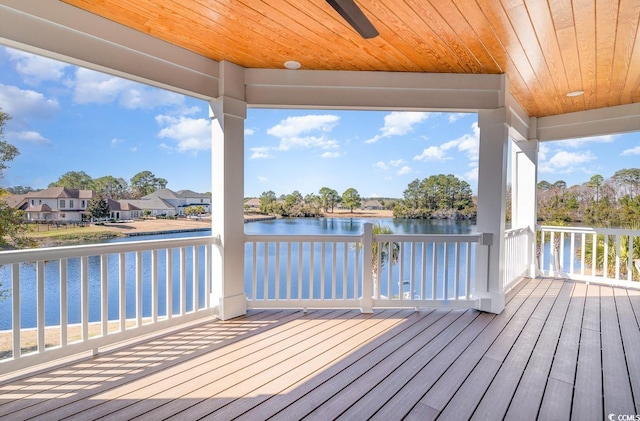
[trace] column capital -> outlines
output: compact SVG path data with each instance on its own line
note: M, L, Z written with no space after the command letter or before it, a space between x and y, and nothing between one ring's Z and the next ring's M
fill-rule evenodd
M228 96L222 96L210 101L210 118L213 119L226 115L235 116L246 120L247 114L247 102Z
M478 125L481 130L484 127L496 125L509 125L509 114L506 107L497 108L488 110L478 110Z

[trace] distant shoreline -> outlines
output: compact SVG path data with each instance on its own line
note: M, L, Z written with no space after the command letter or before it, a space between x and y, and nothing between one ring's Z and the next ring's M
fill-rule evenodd
M175 233L184 233L211 230L211 219L208 217L199 219L184 218L174 219L149 219L84 226L64 225L55 226L41 225L34 226L37 231L30 232L29 236L38 242L38 247L55 247L68 245L94 243L114 238L122 238ZM320 218L393 218L392 211L384 210L357 210L353 212L341 209L321 214ZM245 213L243 218L245 223L280 219L280 216Z

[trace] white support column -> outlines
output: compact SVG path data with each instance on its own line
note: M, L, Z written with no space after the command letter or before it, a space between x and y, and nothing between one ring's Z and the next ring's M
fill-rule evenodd
M503 291L504 263L504 245L507 159L509 135L506 107L493 110L481 110L478 115L480 133L479 146L478 201L477 230L481 233L490 234L487 238L492 238L492 245L478 245L476 256L476 267L474 289L474 296L480 300L479 310L495 313L500 313L504 307L505 296Z
M216 315L223 320L246 314L247 303L244 288L244 230L243 207L244 183L244 121L246 117L247 104L244 100L244 69L229 62L220 62L220 97L211 102L212 126L212 234L220 236L221 246L214 248L212 263L212 303Z
M537 166L538 144L538 140L527 140L529 141L512 142L512 228L529 228L530 232L530 236L527 254L530 277L536 277L535 252L535 237L537 218L536 196L537 176Z

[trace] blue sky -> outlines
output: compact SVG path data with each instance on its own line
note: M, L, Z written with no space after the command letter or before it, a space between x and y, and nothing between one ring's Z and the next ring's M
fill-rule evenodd
M13 117L5 128L5 138L22 152L4 173L2 185L44 188L67 171L83 171L95 178L110 175L128 180L139 171L148 170L169 181L168 188L175 190L189 189L203 193L211 190L210 124L206 102L8 48L0 47L0 107ZM353 186L365 197L400 197L410 181L439 173L452 174L468 182L476 190L478 129L476 114L250 109L245 124L245 196L259 196L263 191L272 190L279 195L298 190L304 195L317 192L322 186L331 187L340 193ZM640 132L540 144L538 179L553 182L563 179L569 186L584 182L597 173L607 178L620 168L640 167Z

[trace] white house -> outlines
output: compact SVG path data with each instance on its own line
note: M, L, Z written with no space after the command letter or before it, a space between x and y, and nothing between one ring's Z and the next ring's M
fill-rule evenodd
M89 201L94 195L93 191L89 190L72 189L63 187L51 187L41 191L28 193L26 196L27 206L25 210L29 221L79 222L85 219L86 211Z

